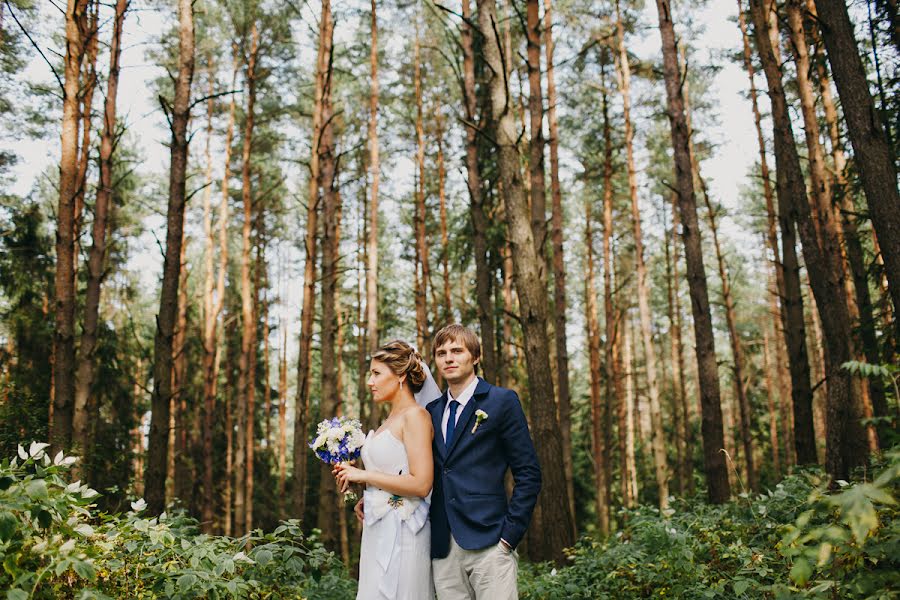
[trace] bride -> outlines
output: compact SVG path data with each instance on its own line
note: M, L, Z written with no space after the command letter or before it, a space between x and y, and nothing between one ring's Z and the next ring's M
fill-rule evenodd
M361 483L367 486L361 503L364 511L357 600L420 600L434 597L431 577L429 505L434 473L432 450L433 427L430 415L423 406L441 395L427 367L413 347L403 341L393 341L378 349L372 357L367 383L375 403L390 403L390 414L377 431L370 431L361 452L364 470L345 463L335 465L334 474L342 491L346 491L350 483Z

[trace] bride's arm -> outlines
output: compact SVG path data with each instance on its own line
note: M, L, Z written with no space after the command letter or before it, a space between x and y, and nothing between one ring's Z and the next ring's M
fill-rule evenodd
M396 475L363 470L346 464L336 465L338 484L343 492L351 482L356 482L372 485L396 495L411 497L424 497L432 490L434 471L432 453L432 445L433 429L430 416L425 409L421 408L410 412L406 417L403 430L403 440L409 463L409 473Z

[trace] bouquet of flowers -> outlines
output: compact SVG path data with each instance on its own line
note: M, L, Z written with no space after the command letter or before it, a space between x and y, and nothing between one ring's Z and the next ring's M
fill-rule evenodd
M315 438L308 444L319 459L326 463L331 465L354 460L360 456L360 452L365 440L360 421L343 416L324 420L318 424ZM349 491L343 495L346 502L355 501L356 495Z

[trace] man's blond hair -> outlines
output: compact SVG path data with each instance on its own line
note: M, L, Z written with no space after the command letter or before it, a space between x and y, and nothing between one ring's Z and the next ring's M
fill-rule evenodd
M436 333L434 337L432 351L433 359L438 348L442 346L447 342L454 341L462 343L472 355L474 360L477 362L481 360L481 343L476 333L469 328L460 324L456 323L445 326Z

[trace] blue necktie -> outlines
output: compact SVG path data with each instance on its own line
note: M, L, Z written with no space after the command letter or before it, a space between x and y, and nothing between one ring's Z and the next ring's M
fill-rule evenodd
M457 410L460 405L460 403L454 400L450 402L449 411L449 418L447 424L445 439L445 445L448 449L452 443L456 422L456 416Z

